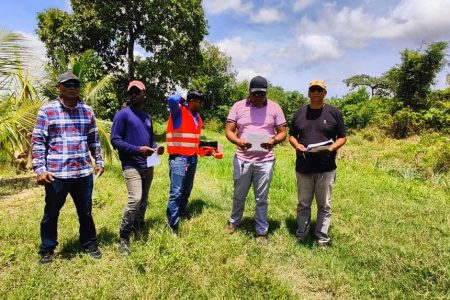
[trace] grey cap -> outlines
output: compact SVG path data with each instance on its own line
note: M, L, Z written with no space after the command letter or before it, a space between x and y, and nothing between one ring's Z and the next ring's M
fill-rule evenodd
M250 87L250 92L254 92L261 91L266 92L267 90L267 85L268 85L267 81L264 77L260 76L255 76L257 77L252 78L250 82L249 89Z
M58 83L63 83L71 80L76 81L79 83L81 83L80 82L79 78L74 75L74 74L70 72L66 72L61 74L58 76Z

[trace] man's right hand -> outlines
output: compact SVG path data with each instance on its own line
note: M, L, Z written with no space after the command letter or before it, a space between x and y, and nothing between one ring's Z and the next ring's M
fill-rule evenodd
M243 150L247 150L251 148L252 146L252 144L245 141L246 140L239 139L236 143L237 146Z
M37 176L37 183L40 185L47 185L53 182L54 180L54 174L50 172L46 172Z
M297 152L304 153L306 152L306 147L302 144L297 144L295 148Z
M149 156L153 154L155 150L147 146L141 146L139 150L140 154L144 155L145 156Z

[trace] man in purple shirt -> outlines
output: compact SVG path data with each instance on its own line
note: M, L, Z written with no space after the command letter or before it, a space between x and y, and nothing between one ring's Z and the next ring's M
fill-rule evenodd
M32 146L33 168L37 174L38 183L45 186L45 203L44 214L41 224L41 244L39 250L41 264L52 263L54 250L58 244L57 239L57 224L59 213L69 193L72 197L77 210L80 226L80 242L83 249L96 259L101 258L101 253L97 245L96 231L91 212L92 208L93 171L90 153L95 160L95 170L96 176L100 176L104 169L104 163L102 158L98 133L93 110L79 98L80 86L80 81L73 73L67 72L59 75L57 87L61 97L41 107L38 113L35 127L32 134Z
M235 103L229 113L226 125L226 138L238 147L233 161L234 167L233 177L234 181L234 189L233 206L226 231L232 235L241 223L245 205L245 200L252 182L253 185L256 204L255 213L255 228L258 241L263 244L268 243L267 235L269 226L267 218L269 189L272 178L275 158L273 148L277 144L285 140L286 136L286 121L281 107L276 103L267 99L267 80L260 76L256 76L250 82L248 98Z
M111 143L118 150L128 191L128 201L124 209L120 227L119 240L119 251L126 255L130 254L130 238L131 234L143 226L145 214L148 202L148 195L153 176L153 167L147 165L147 157L151 155L156 151L161 156L164 152L164 147L158 147L154 139L152 119L149 114L143 111L145 98L145 85L141 82L136 80L130 82L127 91L129 97L128 101L129 105L116 113L113 122L111 136Z

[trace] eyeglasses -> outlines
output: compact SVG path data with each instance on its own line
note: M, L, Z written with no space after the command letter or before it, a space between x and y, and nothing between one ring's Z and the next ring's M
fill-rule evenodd
M320 93L324 91L325 90L321 87L311 87L310 89L309 87L309 92L315 93L313 92L318 92Z
M80 83L76 82L63 82L65 83L61 83L64 87L69 88L78 88L80 87Z
M266 96L266 92L261 91L258 91L250 93L254 96L259 97Z

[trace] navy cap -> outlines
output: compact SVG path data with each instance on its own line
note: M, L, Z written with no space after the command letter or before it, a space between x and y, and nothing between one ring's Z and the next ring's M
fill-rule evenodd
M268 85L267 81L264 77L260 76L255 76L257 77L252 78L249 86L250 92L254 92L261 91L266 92L267 90L267 85Z

